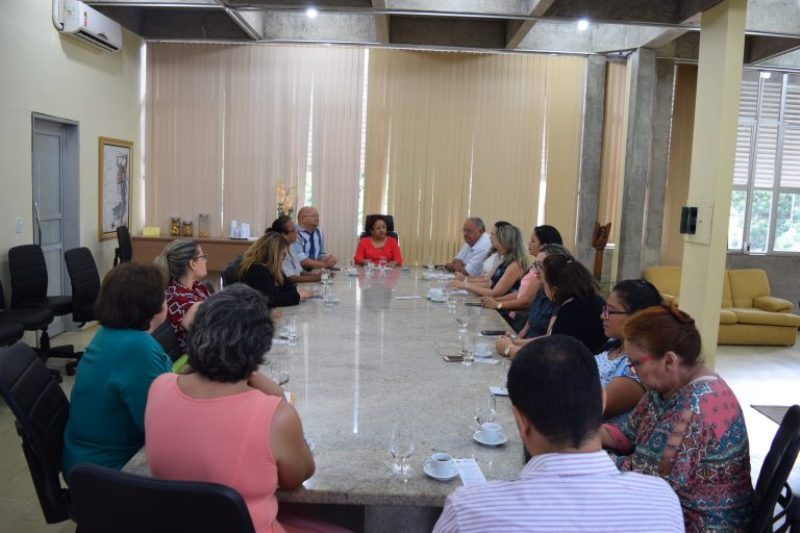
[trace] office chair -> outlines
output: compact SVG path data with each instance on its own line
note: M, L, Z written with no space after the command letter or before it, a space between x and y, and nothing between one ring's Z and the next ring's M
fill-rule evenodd
M128 227L123 225L116 228L118 245L115 249L114 255L113 266L116 266L121 263L130 262L132 259L132 244Z
M47 334L48 325L54 320L54 315L52 311L46 308L27 308L5 309L5 297L2 283L0 283L0 320L5 324L18 324L25 331L41 331L40 347L40 355L46 360L45 346L49 353L49 337ZM12 344L22 336L14 338L13 334L9 333L8 342L2 342L3 346ZM57 370L50 370L55 376L57 381L61 381L61 377ZM7 327L14 329L13 325L8 325Z
M756 510L749 530L754 533L794 530L800 525L800 515L798 511L798 501L787 482L800 450L800 405L793 405L786 413L777 431L761 469L755 488L754 506Z
M61 485L60 479L63 435L69 414L69 403L62 390L37 354L26 344L19 342L0 351L0 394L16 418L16 429L22 440L22 447L45 520L48 524L61 522L70 518L70 500L69 491Z
M151 333L155 339L162 347L173 363L184 354L184 350L181 349L179 344L178 339L172 326L168 319L167 319Z
M394 237L399 242L399 237L397 233L394 228L394 222L393 215L368 214L365 218L364 230L360 236L362 237L369 236L367 229L372 221L376 216L380 216L384 218L387 226L387 235Z
M56 316L62 316L72 313L73 301L71 296L47 296L48 282L47 268L42 250L38 245L22 245L10 249L8 253L12 289L11 302L11 309L48 309ZM45 360L50 357L58 357L76 360L67 364L66 370L69 375L73 374L78 360L81 354L75 352L72 345L63 345L51 349L49 335L46 328L43 328L40 340L40 354Z
M73 305L72 311L73 321L82 325L95 319L94 306L100 291L100 279L99 272L90 250L84 246L66 251L64 255L67 270L71 281Z
M0 346L8 346L21 339L24 333L24 328L21 323L7 319L1 312L0 315Z
M81 533L139 533L145 531L149 533L171 533L181 531L204 532L250 533L254 531L252 520L243 499L234 489L214 483L164 480L139 476L87 463L82 463L75 466L70 473L69 482L75 518Z

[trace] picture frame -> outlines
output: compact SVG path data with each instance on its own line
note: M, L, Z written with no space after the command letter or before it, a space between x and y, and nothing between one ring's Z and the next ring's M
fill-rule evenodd
M118 227L123 225L129 227L130 219L131 192L130 188L132 172L133 142L106 137L99 137L98 147L99 173L98 218L98 234L99 240L116 238L116 231Z

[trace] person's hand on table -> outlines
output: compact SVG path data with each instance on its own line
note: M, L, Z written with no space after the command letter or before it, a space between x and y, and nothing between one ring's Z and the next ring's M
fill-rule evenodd
M452 290L465 289L466 285L465 281L455 280L453 280L448 283L446 287L448 290Z
M273 308L271 312L271 317L274 321L279 320L282 316L282 312L277 308Z
M502 336L497 339L495 348L497 353L501 355L505 355L505 352L508 347L513 345L513 340L508 336Z
M305 289L298 289L298 293L300 296L301 301L304 300L308 299L314 296L315 292L311 290Z
M480 299L481 304L484 308L497 309L497 306L498 302L493 298L489 296L485 296Z
M334 256L330 254L325 256L322 260L326 267L326 268L330 268L334 266L338 261L338 259Z

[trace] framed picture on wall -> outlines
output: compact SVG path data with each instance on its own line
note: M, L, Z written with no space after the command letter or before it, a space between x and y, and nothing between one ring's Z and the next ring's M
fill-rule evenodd
M130 185L130 180L132 169L133 142L104 137L99 137L99 174L98 231L100 240L115 238L117 228L122 225L129 227L130 200L131 196Z

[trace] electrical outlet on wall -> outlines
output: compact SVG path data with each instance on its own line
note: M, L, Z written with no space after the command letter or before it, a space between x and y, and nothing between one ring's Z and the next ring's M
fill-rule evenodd
M23 221L21 217L16 217L15 222L14 228L16 233L19 234L23 232Z

